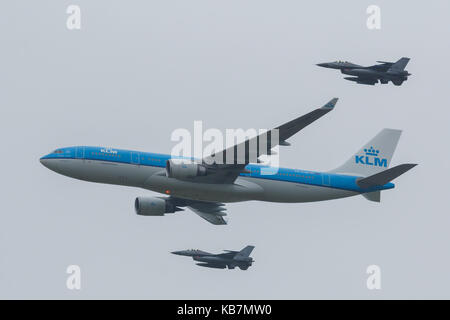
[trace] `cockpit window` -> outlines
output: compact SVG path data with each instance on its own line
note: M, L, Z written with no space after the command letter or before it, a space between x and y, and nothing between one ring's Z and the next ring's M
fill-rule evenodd
M64 152L60 149L55 150L53 153L57 154L61 154Z

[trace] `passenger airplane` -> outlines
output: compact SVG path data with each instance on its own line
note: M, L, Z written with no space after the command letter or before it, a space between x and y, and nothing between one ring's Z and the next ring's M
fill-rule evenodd
M380 191L394 188L392 180L414 167L416 164L404 164L388 168L402 131L391 129L383 129L344 164L336 169L326 172L305 171L296 169L278 168L277 174L263 174L264 166L260 164L250 164L248 148L245 148L245 161L228 164L212 163L205 158L198 162L194 161L180 163L168 155L108 148L83 146L60 148L41 158L40 162L49 169L66 176L87 181L137 187L165 194L165 197L136 197L135 202L135 210L138 215L149 216L158 216L184 210L183 207L188 207L198 215L213 224L219 225L226 224L225 203L252 200L295 203L328 200L360 195L371 201L380 202ZM332 110L337 102L337 97L321 107L278 127L279 140L256 152L258 156L271 154L271 149L277 145L285 146L290 145L286 140L308 125L315 121ZM223 157L228 153L236 155L235 151L244 145L248 147L251 143L252 138L212 156ZM252 139L260 139L261 135Z

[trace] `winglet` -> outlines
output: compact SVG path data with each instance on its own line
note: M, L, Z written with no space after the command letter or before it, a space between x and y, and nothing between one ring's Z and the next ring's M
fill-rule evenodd
M333 109L335 106L338 100L338 98L334 98L332 99L327 103L323 106L322 105L321 109Z

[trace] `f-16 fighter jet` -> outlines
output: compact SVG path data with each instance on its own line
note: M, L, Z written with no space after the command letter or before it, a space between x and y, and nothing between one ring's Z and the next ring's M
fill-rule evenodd
M240 251L223 250L226 252L218 254L214 254L206 252L199 250L189 250L175 251L171 253L178 255L189 256L193 258L193 260L199 262L197 265L204 267L223 269L227 268L232 269L238 267L242 270L247 270L251 266L254 261L251 257L249 257L251 253L255 246L247 246Z
M337 69L341 70L341 73L353 76L351 77L344 77L344 79L361 84L374 85L379 82L382 84L387 84L390 80L395 86L400 86L411 74L404 70L410 59L406 57L404 57L394 63L392 62L377 61L379 64L366 67L345 61L339 61L327 63L319 63L318 66L328 68Z

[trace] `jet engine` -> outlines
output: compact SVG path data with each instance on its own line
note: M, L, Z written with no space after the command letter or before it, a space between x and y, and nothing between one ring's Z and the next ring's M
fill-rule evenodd
M166 176L170 178L180 179L181 180L201 176L207 176L207 171L206 167L200 164L195 163L191 161L179 160L170 159L166 161Z
M177 207L172 203L168 200L155 197L137 197L135 200L135 208L136 214L144 216L162 216L166 213L173 213L177 211L182 211L183 209Z

